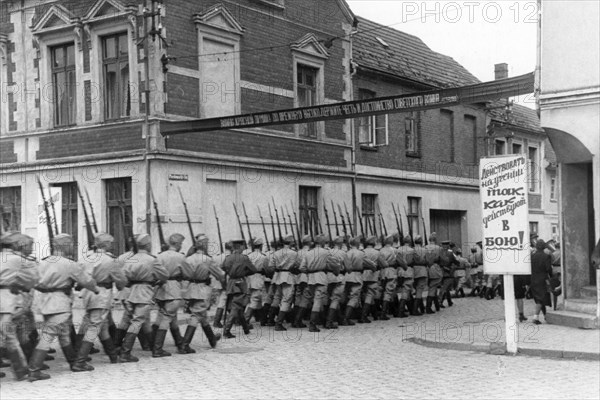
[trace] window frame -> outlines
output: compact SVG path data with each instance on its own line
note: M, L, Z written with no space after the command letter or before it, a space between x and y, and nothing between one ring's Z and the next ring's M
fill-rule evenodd
M527 179L528 183L528 192L536 194L540 192L540 181L541 173L539 159L540 161L540 150L539 146L535 145L528 144L527 149L527 169L528 175ZM532 160L530 156L533 149L535 152L535 160ZM531 168L535 168L534 172Z
M299 186L298 191L299 226L301 235L310 235L311 233L310 229L314 229L314 236L322 229L322 223L320 227L318 222L322 222L319 215L319 200L321 187L313 186ZM310 190L315 192L311 196L312 198L314 194L315 204L307 204L304 200L308 199L308 196L303 196L303 192L307 194Z
M133 179L130 177L103 179L104 189L104 199L106 206L105 212L107 232L115 238L113 252L119 255L127 251L127 238L123 236L123 225L128 229L132 229L135 221L133 211ZM120 218L117 218L119 225L117 226L113 223L111 211L115 210L116 212L120 213L119 200L122 200L125 211L125 221L122 226ZM116 187L125 188L121 194L122 198L112 198L111 195ZM126 188L129 189L128 194Z
M321 105L325 103L324 82L324 70L325 60L318 56L309 55L301 51L292 51L293 65L293 83L294 107L296 108L300 107L299 103L297 78L298 74L298 66L300 65L315 69L316 71L316 105ZM323 138L325 130L325 121L318 121L311 124L315 124L316 134L315 138L302 135L300 124L294 124L294 135L297 137L310 140L319 140Z
M422 197L408 196L407 199L407 203L408 207L406 211L407 222L412 228L413 235L420 234L421 230L421 211Z
M119 31L99 36L99 62L101 66L100 73L102 77L103 87L103 120L112 122L131 118L134 113L134 97L133 92L134 88L132 84L133 78L131 68L131 46L129 45L130 37L128 29ZM129 109L127 115L121 115L121 107L124 100L120 98L124 92L120 86L122 68L117 68L119 76L116 80L117 84L117 101L110 101L107 94L108 89L106 69L107 65L116 65L118 67L125 63L124 59L126 59L128 74L128 88L127 92L129 105L128 106ZM105 44L107 40L115 37L115 52L116 56L112 58L105 57ZM120 42L119 38L126 35L127 51L127 56L121 56L120 51ZM119 115L110 117L108 114L110 107L108 103L119 104Z
M296 66L295 97L299 107L310 107L318 105L318 83L319 69L299 62ZM311 139L318 139L318 124L315 122L310 122L308 123L298 124L297 128L299 136ZM310 104L302 104L300 93L301 89L306 93L312 93ZM307 73L303 73L303 71L307 72L310 71L313 78L314 85L311 86L304 82L301 83L298 79L300 75L306 82ZM308 133L304 134L304 128ZM308 131L315 131L313 133Z
M377 235L377 220L378 198L378 194L368 193L361 193L361 214L363 221L363 226L365 230L366 235ZM366 208L367 203L372 201L372 212Z
M14 231L21 231L22 223L22 211L23 197L22 199L23 190L22 186L2 186L0 189L0 205L2 205L3 211L0 217L0 221L4 232L10 229ZM10 207L5 206L9 203L4 202L11 196ZM8 221L8 225L4 224L6 219ZM8 217L5 219L5 214ZM14 227L13 225L13 219L14 218Z
M550 177L549 200L552 202L557 202L557 190L556 192L557 186L557 178L556 174L552 174Z
M494 155L505 155L507 154L507 150L508 144L506 140L504 140L496 138L494 142ZM502 153L500 154L497 152L499 143L500 144L502 144Z
M378 147L389 145L389 119L388 114L379 114L381 115L364 116L358 118L358 133L359 145L362 148L375 149ZM376 97L376 92L369 89L359 88L359 100L368 100ZM378 143L378 133L380 130L384 130L384 136L385 140L384 143ZM366 134L369 139L365 142L360 140L364 133L360 131L366 126L367 128ZM378 125L382 116L384 120L383 126Z
M405 148L405 155L408 157L421 157L420 134L420 115L417 111L404 118ZM410 137L414 145L414 150L409 148L409 139ZM410 129L407 128L407 123L410 123Z
M49 54L50 69L52 89L53 119L53 126L56 128L61 128L77 125L77 114L78 110L77 103L77 60L78 50L75 42L65 42L60 44L49 46L48 50ZM59 91L57 87L56 74L63 73L68 77L68 72L72 72L74 80L73 85L74 86L72 96L72 110L67 110L68 117L68 121L61 123L59 120L59 103L58 99ZM55 51L62 48L64 52L63 56L65 65L62 67L55 67ZM73 47L73 65L67 65L68 56L66 51L68 47Z

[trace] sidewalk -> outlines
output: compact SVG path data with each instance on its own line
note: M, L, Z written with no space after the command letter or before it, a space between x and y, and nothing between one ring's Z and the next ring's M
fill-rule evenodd
M501 299L487 300L476 298L455 299L455 305L423 319L412 317L402 321L402 340L430 347L456 350L484 352L494 354L506 354L506 332L503 303ZM542 316L542 325L534 325L531 316L534 311L533 301L525 301L525 315L529 317L528 322L518 323L514 329L509 329L509 334L516 335L519 354L544 357L593 360L600 360L600 330L586 330L546 324Z

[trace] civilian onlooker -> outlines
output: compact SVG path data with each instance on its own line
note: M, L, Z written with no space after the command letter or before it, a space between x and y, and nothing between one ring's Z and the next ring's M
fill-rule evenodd
M546 244L542 239L538 239L535 244L536 251L532 254L531 261L531 292L536 305L536 310L534 316L534 324L541 324L539 317L540 312L546 315L546 306L550 304L549 281L552 275L552 259L550 255L544 252Z

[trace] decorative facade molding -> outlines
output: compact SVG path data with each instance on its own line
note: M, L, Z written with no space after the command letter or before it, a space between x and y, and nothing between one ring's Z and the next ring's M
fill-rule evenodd
M226 7L221 4L216 4L205 12L200 14L201 13L193 15L193 20L198 29L200 25L204 25L238 35L243 35L244 29L228 10Z
M77 20L67 9L60 5L55 4L54 3L38 21L36 24L31 27L31 32L35 35L45 34L71 28L76 24Z
M326 59L329 58L329 54L326 49L316 37L313 33L309 33L290 45L291 49L294 51L300 52L310 56Z

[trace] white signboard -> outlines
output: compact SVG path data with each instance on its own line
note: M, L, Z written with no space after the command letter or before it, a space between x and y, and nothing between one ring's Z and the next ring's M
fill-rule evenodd
M37 230L38 244L38 259L42 259L50 255L49 235L47 225L46 212L45 214L44 203L39 189L37 202L38 216L37 221L38 225ZM57 226L60 233L62 222L62 192L61 188L53 187L48 187L43 189L51 220L50 220L54 235L56 234L54 230ZM53 203L55 212L54 213L52 204Z
M484 273L489 274L531 274L528 208L528 169L527 159L522 155L509 155L500 157L484 158L480 159L480 194L482 205L483 243Z

